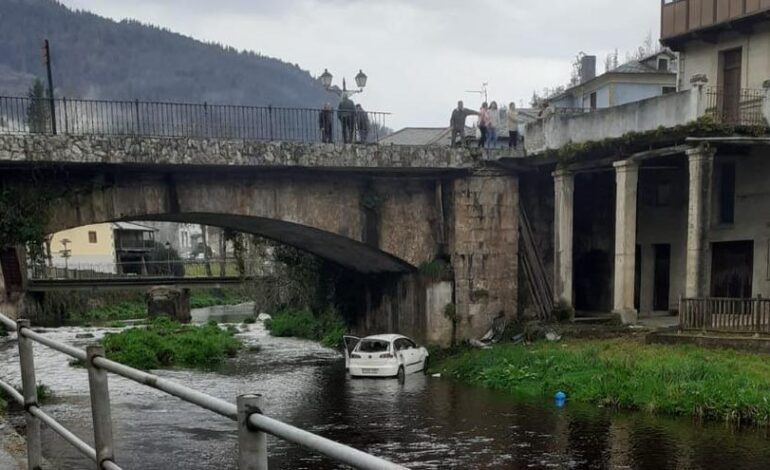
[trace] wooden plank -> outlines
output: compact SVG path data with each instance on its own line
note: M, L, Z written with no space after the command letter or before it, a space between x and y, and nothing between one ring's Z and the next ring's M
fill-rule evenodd
M759 10L760 8L760 0L746 0L746 9L745 13L748 14L753 13Z
M718 23L726 21L729 19L730 5L730 0L716 0L716 11L715 22Z
M732 19L740 17L744 15L745 11L745 0L729 0L729 18Z

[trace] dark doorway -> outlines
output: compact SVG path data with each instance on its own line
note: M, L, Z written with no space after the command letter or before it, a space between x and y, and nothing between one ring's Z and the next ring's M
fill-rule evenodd
M670 244L656 244L654 247L654 273L653 296L653 311L669 311L670 287L671 249Z
M635 256L635 263L634 286L634 307L638 313L640 309L641 275L642 252L640 245L636 245Z
M712 250L711 291L713 297L742 298L748 298L752 296L753 261L754 257L754 241L736 241L728 242L712 243Z
M721 114L725 121L729 123L739 123L740 113L741 70L742 66L742 49L738 48L720 52L720 68L722 95L721 103L719 103Z

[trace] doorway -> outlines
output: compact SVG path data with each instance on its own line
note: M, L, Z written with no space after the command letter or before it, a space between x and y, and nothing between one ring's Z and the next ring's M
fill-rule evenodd
M740 123L740 104L741 82L742 56L742 48L738 48L720 52L720 72L722 95L720 102L718 102L720 114L726 123L732 123L736 124Z
M654 269L653 292L653 311L668 311L670 307L670 293L671 251L671 244L654 244Z
M753 266L754 254L754 241L747 241L721 242L712 244L711 293L713 297L738 298L750 298L752 294Z

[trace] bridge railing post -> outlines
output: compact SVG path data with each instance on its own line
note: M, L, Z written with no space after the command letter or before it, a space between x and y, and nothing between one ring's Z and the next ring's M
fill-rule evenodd
M249 423L249 417L255 413L262 413L263 401L263 396L256 394L246 394L237 397L238 439L238 470L267 470L268 466L266 434L259 430L254 429Z
M110 398L108 384L108 372L94 365L93 360L98 357L105 357L103 345L91 345L86 347L87 359L87 364L94 435L94 439L97 461L97 470L101 470L105 461L114 461L114 452L111 417Z
M40 422L38 418L32 415L29 411L30 407L38 405L37 390L32 340L26 338L23 334L23 329L30 327L30 321L26 319L19 319L17 322L17 329L19 356L21 370L22 388L22 394L24 398L24 402L26 423L26 431L28 458L28 470L41 470L41 447Z

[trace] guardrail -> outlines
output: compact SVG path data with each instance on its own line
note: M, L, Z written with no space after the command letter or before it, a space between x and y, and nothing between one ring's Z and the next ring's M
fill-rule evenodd
M763 109L766 91L756 89L742 89L731 92L719 87L707 87L706 92L706 115L711 116L717 123L738 126L767 126L768 122L765 118Z
M89 280L137 278L208 278L264 275L271 272L272 264L261 259L249 260L241 260L234 258L221 259L211 257L208 262L204 260L184 260L138 261L103 263L69 263L65 266L49 266L45 264L29 264L28 269L28 279L33 280L55 280L59 279L78 280Z
M41 468L41 449L40 422L44 423L84 455L96 463L99 470L122 470L115 462L108 382L108 371L142 385L151 387L237 422L238 436L238 468L242 470L266 470L268 466L266 433L322 454L337 462L364 470L404 470L404 467L282 422L264 415L262 396L254 394L240 395L234 404L146 372L135 369L107 359L102 346L90 346L84 351L53 340L33 331L28 320L22 319L14 321L0 313L0 321L8 330L17 332L22 384L22 393L18 392L9 384L0 379L0 387L25 408L27 428L28 468L34 470ZM95 447L90 446L54 419L42 411L38 404L33 349L34 341L83 362L88 372Z
M683 298L680 303L680 329L687 330L722 331L749 333L759 333L770 334L770 298L710 298Z
M0 97L0 133L23 134L32 133L82 135L206 138L272 141L375 143L386 134L386 119L389 113L349 110L222 105L162 102L89 100L61 98L52 100L26 97Z

